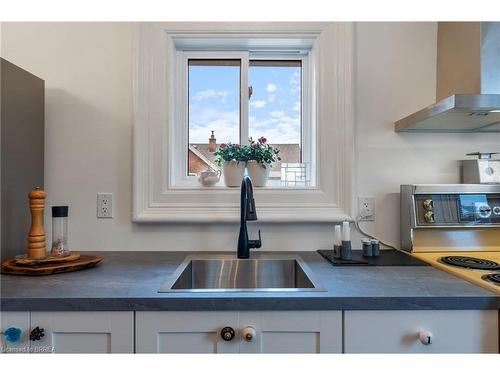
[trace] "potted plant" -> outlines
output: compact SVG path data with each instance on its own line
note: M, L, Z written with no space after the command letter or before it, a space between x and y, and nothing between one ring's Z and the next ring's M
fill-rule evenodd
M218 157L215 161L222 169L224 180L227 187L239 187L243 178L246 164L246 160L244 155L245 147L238 144L226 143L228 144L222 143L214 154Z
M250 146L246 149L245 155L247 162L247 166L248 174L251 178L254 186L261 187L266 185L268 180L270 171L273 163L282 160L279 156L280 150L268 144L266 137L262 137L255 141L250 137Z

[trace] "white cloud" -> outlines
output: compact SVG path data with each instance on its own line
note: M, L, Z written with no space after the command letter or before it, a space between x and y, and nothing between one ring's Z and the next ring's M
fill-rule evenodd
M296 94L300 93L300 75L298 71L296 72L294 72L291 77L289 83L290 87L290 91L292 94Z
M266 91L270 93L272 93L276 91L277 89L277 85L272 83L268 83L266 87Z
M274 102L276 96L275 94L271 94L267 96L269 97L267 98L269 102L272 102L270 103Z
M257 119L253 117L250 118L250 127L252 135L255 137L265 136L270 144L282 144L299 143L300 137L300 122L298 116L289 117L284 111L272 111L266 119Z
M257 101L252 101L250 102L250 106L256 108L263 108L266 104L267 103L266 100L255 100Z
M209 90L199 91L193 96L196 101L200 101L205 99L214 98L221 98L224 100L229 95L229 91L216 91L212 89L207 89Z
M300 110L300 102L298 101L297 100L294 104L293 109L292 107L293 111L299 112Z
M278 118L282 118L284 115L284 111L272 111L269 113L271 117Z
M207 143L212 130L214 130L217 139L217 143L226 143L228 142L239 143L239 111L221 111L211 108L204 108L199 111L194 111L190 117L189 130L189 143Z

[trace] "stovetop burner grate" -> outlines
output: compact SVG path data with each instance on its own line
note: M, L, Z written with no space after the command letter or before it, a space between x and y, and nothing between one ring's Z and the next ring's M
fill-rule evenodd
M490 273L492 274L487 274L482 276L482 278L483 280L491 282L499 286L500 286L500 273Z
M463 256L448 256L440 258L441 262L446 264L465 268L483 270L500 270L500 264L490 260L478 258Z

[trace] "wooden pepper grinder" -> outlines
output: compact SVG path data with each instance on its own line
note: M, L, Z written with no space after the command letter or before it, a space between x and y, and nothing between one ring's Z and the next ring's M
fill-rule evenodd
M27 255L29 259L44 259L46 256L46 240L44 226L44 212L46 192L38 188L36 188L29 193L31 217L32 219L31 227L28 236L28 253Z

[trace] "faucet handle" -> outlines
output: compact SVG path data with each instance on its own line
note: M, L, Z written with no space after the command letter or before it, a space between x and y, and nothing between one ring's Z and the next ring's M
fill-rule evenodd
M251 248L261 248L262 245L261 232L259 229L258 234L259 239L257 240L249 240L248 243L248 247Z

